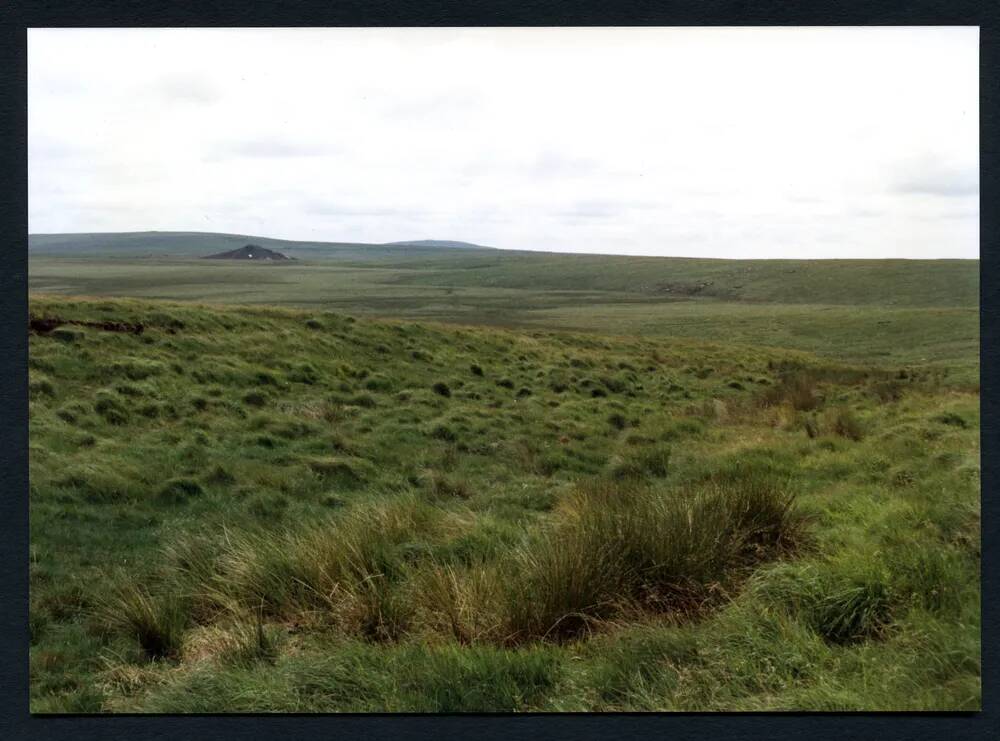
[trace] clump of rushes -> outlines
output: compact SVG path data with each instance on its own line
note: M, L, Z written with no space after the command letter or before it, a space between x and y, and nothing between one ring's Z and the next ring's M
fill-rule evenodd
M613 458L610 464L610 475L616 479L640 479L647 476L658 478L666 477L669 471L670 447L664 443L655 443L648 445L638 446L630 449L620 456Z
M203 495L204 491L201 485L195 480L188 478L178 477L169 480L163 484L158 493L158 498L161 502L169 504L181 504Z
M263 394L255 391L247 392L243 397L243 401L245 405L256 407L261 407L265 405L267 401L267 397Z
M378 402L376 400L371 394L363 393L353 396L349 401L350 405L356 406L369 409L376 407Z
M617 430L623 430L628 425L628 421L626 417L620 413L615 412L608 416L608 421L611 426Z
M51 380L43 376L36 376L29 379L29 397L32 398L43 395L51 396L55 396L55 389Z
M454 442L458 437L455 431L450 427L444 424L437 424L431 429L430 434L431 437L448 442Z
M562 505L562 518L524 543L509 560L461 574L442 568L429 577L426 591L439 625L461 640L486 640L512 645L539 640L558 642L580 638L596 623L637 609L690 613L706 608L715 596L743 580L754 566L793 547L801 531L801 518L792 510L792 497L778 482L759 477L746 483L708 484L687 490L653 488L636 481L623 483L599 479L583 485Z
M314 619L375 640L393 639L401 634L408 619L408 610L395 593L397 585L406 573L406 546L418 531L431 539L442 530L441 511L413 496L391 502L354 507L334 520L325 521L294 532L274 533L251 531L228 534L217 553L198 553L194 560L188 555L185 571L191 579L175 571L174 589L193 595L194 609L204 616L232 609L257 610L266 618Z
M893 599L887 579L870 566L856 567L839 563L825 569L819 569L813 564L784 564L756 578L750 590L752 595L766 604L790 613L798 617L830 644L848 644L879 637L884 633L891 620Z
M776 406L786 402L798 411L810 411L816 409L820 404L820 399L816 390L816 378L811 374L804 371L790 371L782 374L779 382L766 388L758 397L759 406L765 407Z
M864 428L862 424L855 414L848 409L840 408L835 416L833 426L836 433L841 436L854 441L860 441L864 436Z
M425 473L424 478L428 487L431 492L440 497L464 499L470 498L472 493L466 481L460 478L450 477L438 471L430 470Z
M944 412L934 417L933 421L946 425L958 427L964 429L969 426L968 422L960 415L953 412Z
M123 425L128 423L129 419L129 412L127 408L117 396L108 392L101 391L97 394L93 409L110 424L115 425Z
M221 657L225 664L250 668L259 663L272 664L277 657L280 644L280 634L276 629L265 624L260 610L255 610L249 615L237 613L232 625L223 635Z

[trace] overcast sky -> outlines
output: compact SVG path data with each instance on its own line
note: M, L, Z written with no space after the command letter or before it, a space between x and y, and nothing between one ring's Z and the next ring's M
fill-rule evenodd
M190 230L227 232L306 240L378 242L426 238L462 240L506 248L638 254L728 257L979 257L978 29L970 28L711 29L114 29L29 31L29 211L31 232Z

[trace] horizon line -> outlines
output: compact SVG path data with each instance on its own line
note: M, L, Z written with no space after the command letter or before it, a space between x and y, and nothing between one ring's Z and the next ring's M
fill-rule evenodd
M733 257L697 256L673 254L636 254L617 252L589 252L540 248L506 247L482 244L459 239L439 239L431 237L426 238L397 240L386 242L364 242L296 239L244 233L178 229L166 230L156 229L144 230L44 232L28 232L28 237L87 235L172 234L196 234L253 238L304 244L352 245L378 247L404 247L422 241L453 242L476 248L509 252L526 252L557 255L576 255L600 257L625 257L703 260L746 261L788 260L813 262L828 261L882 261L886 260L931 261L960 260L965 261L980 261L982 257L908 257L894 256L853 257Z

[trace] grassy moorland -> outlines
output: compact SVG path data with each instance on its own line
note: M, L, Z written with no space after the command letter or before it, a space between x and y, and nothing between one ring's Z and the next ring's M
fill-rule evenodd
M699 338L737 344L805 350L837 361L880 365L933 364L964 373L970 381L978 376L978 261L958 260L922 261L745 261L552 254L476 249L439 249L278 242L230 235L203 235L197 240L179 235L120 237L99 254L87 254L106 243L65 234L76 241L31 248L28 285L35 293L146 298L292 306L314 310L337 310L359 315L480 325L596 332L604 334ZM300 258L292 264L269 265L190 258L250 239Z
M869 306L816 289L809 299L833 308L826 314L777 294L772 303L731 296L678 300L594 285L565 298L548 286L473 285L398 267L336 265L298 290L283 266L119 263L78 270L69 258L35 258L30 269L33 290L144 295L139 299L32 296L31 312L70 320L142 322L141 336L69 324L30 339L31 705L34 712L754 710L970 710L980 708L979 411L974 302L912 299ZM469 290L467 323L535 298L505 329L435 324L434 300ZM151 298L266 301L279 293L301 309L171 303ZM648 328L675 310L684 318L670 327ZM372 319L363 314L410 314L422 321ZM606 300L585 316L586 294Z

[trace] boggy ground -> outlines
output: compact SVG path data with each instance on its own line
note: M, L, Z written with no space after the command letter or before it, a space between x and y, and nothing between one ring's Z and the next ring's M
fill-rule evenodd
M462 328L352 318L341 313L36 297L31 312L84 322L143 324L141 336L70 324L30 338L31 702L33 712L424 711L839 709L977 709L980 705L978 388L944 366L855 368L803 353L677 340Z

